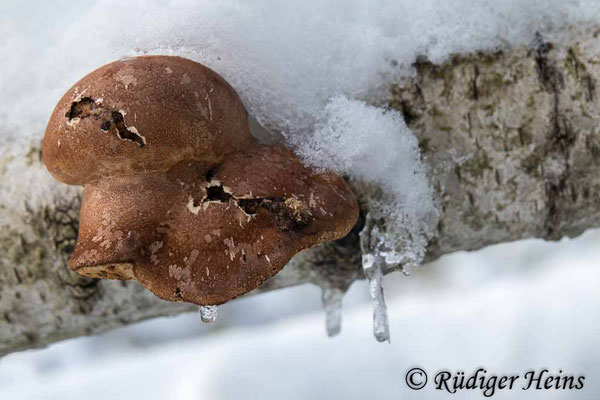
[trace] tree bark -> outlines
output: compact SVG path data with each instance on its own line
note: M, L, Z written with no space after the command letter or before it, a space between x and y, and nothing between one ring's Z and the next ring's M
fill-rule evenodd
M567 28L549 42L539 35L531 47L454 56L442 65L434 65L424 59L415 62L416 76L391 86L386 106L399 110L419 140L421 151L430 169L430 178L440 210L440 222L428 248L427 261L458 250L474 250L491 244L535 237L553 240L582 233L586 229L600 225L600 103L597 85L600 74L600 27ZM66 263L76 241L81 191L54 182L43 169L39 141L28 148L16 149L17 143L0 157L0 227L0 354L38 346L71 337L93 334L148 318L173 314L196 309L188 304L163 302L134 282L105 281L83 278L70 271ZM263 285L257 292L310 282L324 287L345 289L353 279L362 278L359 238L360 223L347 238L306 251L294 258L281 273ZM28 187L14 189L19 180L33 183ZM27 195L20 201L19 190Z

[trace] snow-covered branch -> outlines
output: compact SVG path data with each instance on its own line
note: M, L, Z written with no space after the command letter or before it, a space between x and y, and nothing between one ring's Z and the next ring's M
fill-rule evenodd
M600 101L597 87L600 77L600 27L567 29L551 39L538 35L532 45L492 52L453 56L440 66L420 58L415 65L416 75L391 86L386 100L376 105L398 110L416 136L434 191L434 201L439 212L439 220L427 245L426 261L459 250L474 250L491 244L533 237L555 240L565 236L574 236L600 223ZM161 301L134 282L101 281L80 277L67 268L66 262L76 240L81 191L51 181L40 160L39 139L28 149L14 150L21 142L7 143L8 150L0 155L2 203L0 214L0 354L43 345L70 337L96 333L148 318L194 310L192 306ZM359 233L363 226L358 226L347 238L301 253L278 275L262 286L262 291L310 282L325 288L324 300L339 303L341 293L355 280L363 277ZM365 214L370 200L379 192L353 182L361 196ZM24 187L29 196L24 200L15 194ZM337 318L336 310L329 308L329 313ZM37 189L52 185L51 191Z

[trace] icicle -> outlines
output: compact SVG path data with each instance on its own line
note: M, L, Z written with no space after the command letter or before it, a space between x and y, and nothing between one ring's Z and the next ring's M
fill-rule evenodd
M323 288L322 296L322 300L326 316L326 328L328 336L331 337L338 335L341 330L342 304L342 300L345 292L338 288L329 287L327 288Z
M375 338L380 342L386 341L390 342L389 324L382 282L383 274L383 265L384 261L381 257L368 254L363 256L363 268L366 276L369 282L370 294L372 299L373 309L373 330Z
M211 306L200 306L199 309L202 322L207 323L211 323L215 321L218 313L218 306L214 305L209 305Z
M361 245L363 270L365 275L369 282L370 294L372 299L373 309L373 330L375 338L380 342L386 341L390 341L389 325L383 287L382 283L384 268L386 264L385 258L380 254L379 247L379 230L369 212L365 219L365 226L360 234L360 241Z

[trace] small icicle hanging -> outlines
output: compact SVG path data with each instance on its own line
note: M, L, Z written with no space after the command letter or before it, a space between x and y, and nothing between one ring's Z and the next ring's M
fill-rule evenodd
M373 309L373 330L375 338L380 342L386 341L390 342L389 324L382 282L385 263L384 257L379 254L378 243L379 229L375 224L369 212L365 219L365 225L360 235L360 241L361 245L363 270L365 275L369 282L370 294L372 299Z
M217 317L218 311L218 306L214 305L209 305L211 306L200 306L199 309L200 314L202 322L207 323L211 323L215 321Z
M342 306L342 300L346 291L333 287L325 287L322 292L322 301L326 316L326 324L327 336L332 337L338 335L341 330Z
M369 286L373 307L373 330L375 338L381 342L386 341L390 341L389 325L387 311L387 307L385 302L383 285L382 284L384 259L380 256L375 256L371 254L365 254L363 257L363 270L369 282Z

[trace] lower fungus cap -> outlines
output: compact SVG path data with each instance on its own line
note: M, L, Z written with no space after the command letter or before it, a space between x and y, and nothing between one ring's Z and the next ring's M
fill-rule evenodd
M343 179L331 173L319 173L306 166L286 147L260 145L246 132L239 132L245 125L235 124L235 131L219 130L223 144L230 135L237 143L228 150L220 149L217 155L183 149L180 155L176 147L168 145L168 137L159 136L146 125L147 137L132 135L114 143L110 146L130 146L136 144L127 168L104 167L103 171L114 171L99 177L88 171L86 176L95 178L82 183L84 187L78 242L69 264L72 269L86 277L114 279L135 279L162 299L206 305L221 304L253 289L282 269L295 254L310 247L345 236L358 219L358 205L355 197ZM160 153L160 148L168 148L170 156L160 162L160 168L134 168L138 156L147 161L142 152ZM46 136L62 138L52 127L67 125L55 120L47 129ZM68 111L63 118L73 120L82 110L77 109ZM101 130L80 132L83 137L106 134ZM123 150L115 149L115 162L123 163ZM245 110L224 105L220 109L228 109L245 114ZM211 115L216 122L225 119L231 115ZM111 152L103 154L103 164L110 160ZM102 94L92 91L86 95L98 97ZM60 160L80 157L66 154ZM198 126L197 137L206 137ZM161 109L161 103L154 105L154 109ZM69 176L77 172L71 168ZM46 163L54 159L45 157ZM196 143L193 138L185 140Z
M142 176L103 180L85 187L78 242L70 263L72 269L85 276L112 279L135 279L162 299L206 305L221 304L253 289L282 269L295 254L309 247L345 236L355 223L358 215L358 206L354 196L343 179L328 173L317 174L305 166L288 149L257 144L244 151L232 153L220 164L207 169L193 162L184 161L188 168L177 165L171 172L155 177Z

